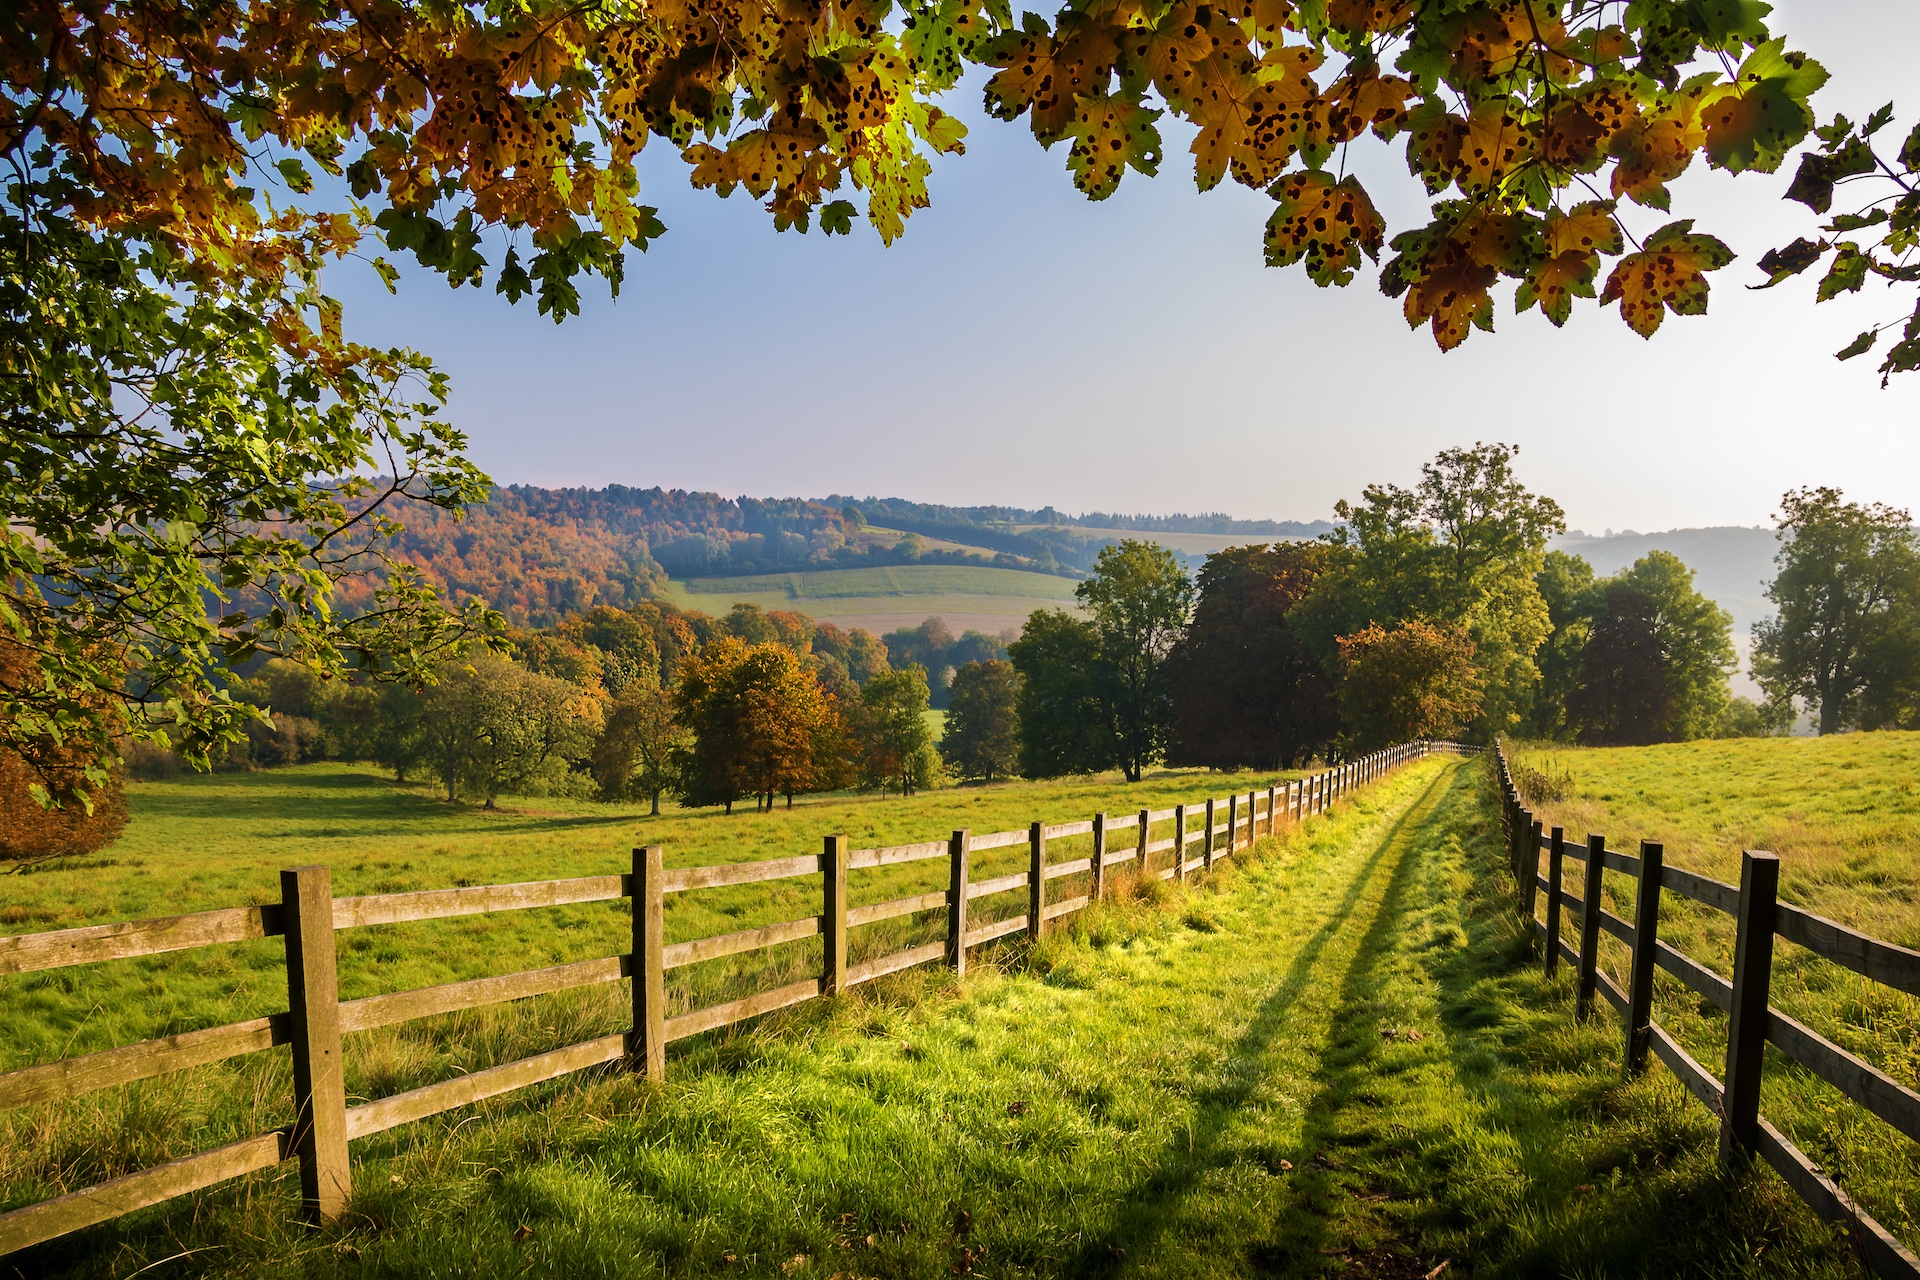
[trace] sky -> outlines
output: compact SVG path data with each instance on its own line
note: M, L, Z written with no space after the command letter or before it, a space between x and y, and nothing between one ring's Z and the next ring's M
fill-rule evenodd
M1709 316L1669 319L1650 342L1587 302L1561 331L1502 302L1495 329L1444 355L1363 272L1347 289L1316 289L1300 270L1263 267L1260 235L1272 201L1231 183L1196 194L1185 133L1163 128L1166 155L1156 179L1130 173L1110 200L1089 203L1070 186L1063 145L1043 151L1025 126L985 118L976 75L942 101L971 127L966 156L936 159L931 201L890 249L861 223L852 238L777 233L756 201L690 190L678 154L658 144L641 157L642 191L670 230L646 255L632 254L618 301L595 279L583 288L583 313L559 326L521 305L410 270L392 299L361 268L343 267L327 283L345 302L355 338L421 349L453 377L449 418L471 436L471 454L499 483L686 488L755 496L885 495L932 502L1157 513L1219 511L1243 518L1315 520L1372 481L1411 483L1437 450L1487 439L1519 444L1521 479L1561 502L1572 528L1592 531L1767 523L1785 489L1835 484L1852 497L1920 509L1920 374L1882 390L1869 359L1833 360L1855 333L1910 308L1875 282L1859 295L1813 305L1814 275L1754 293L1759 255L1815 228L1811 213L1781 199L1796 160L1774 175L1708 173L1702 159L1674 187L1673 213L1724 239L1740 257L1712 280ZM1776 5L1772 28L1833 72L1814 107L1859 119L1901 93L1894 145L1920 113L1909 66L1920 41L1920 7L1909 0L1794 0ZM1354 160L1393 232L1426 221L1426 201L1395 140ZM1656 229L1668 216L1637 208L1627 215L1637 235Z

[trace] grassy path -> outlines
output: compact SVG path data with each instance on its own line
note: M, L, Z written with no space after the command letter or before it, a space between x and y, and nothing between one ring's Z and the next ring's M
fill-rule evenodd
M963 983L920 973L674 1057L664 1090L620 1078L542 1090L401 1130L357 1148L359 1200L348 1228L319 1237L286 1225L288 1183L260 1183L159 1220L151 1215L24 1262L57 1274L122 1276L184 1250L203 1250L150 1273L436 1276L1368 1276L1855 1275L1850 1257L1774 1183L1715 1173L1712 1120L1662 1074L1622 1085L1613 1024L1572 1028L1565 983L1543 980L1496 885L1500 860L1479 765L1434 761L1406 770L1195 890L1150 886Z

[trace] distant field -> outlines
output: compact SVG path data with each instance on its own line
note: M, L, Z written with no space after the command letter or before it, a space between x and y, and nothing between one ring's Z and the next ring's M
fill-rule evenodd
M1038 529L1052 528L1089 541L1110 538L1117 540L1134 539L1149 541L1189 555L1204 555L1231 547L1295 540L1278 535L1246 534L1227 535L1122 529L1105 529L1070 526L1014 525L1012 531L1022 533Z
M668 585L675 604L721 615L736 602L753 603L764 609L790 609L846 627L861 627L877 633L912 626L931 616L942 616L956 632L974 628L992 634L1019 628L1036 608L1074 608L1074 580L1022 570L952 565L900 566L674 580Z

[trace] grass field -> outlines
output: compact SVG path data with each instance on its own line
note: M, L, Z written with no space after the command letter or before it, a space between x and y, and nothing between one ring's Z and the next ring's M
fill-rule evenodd
M1292 540L1275 535L1243 534L1223 535L1185 532L1095 528L1078 526L1052 526L1056 530L1087 541L1110 539L1117 541L1129 539L1148 541L1188 555L1203 556L1226 548ZM1013 532L1026 532L1050 527L1038 525L1010 525Z
M791 609L844 626L861 626L877 632L912 626L931 615L945 617L956 632L971 628L994 634L1020 626L1035 608L1075 608L1073 579L992 566L906 565L900 566L674 580L668 586L676 605L722 615L738 600L769 609Z
M615 1072L542 1086L355 1144L357 1202L342 1226L317 1234L291 1225L291 1177L261 1175L0 1263L0 1274L119 1278L147 1274L355 1276L1425 1276L1446 1262L1455 1276L1857 1275L1848 1252L1768 1175L1725 1177L1713 1165L1714 1121L1661 1072L1625 1085L1612 1023L1573 1027L1566 982L1540 978L1509 902L1483 766L1434 760L1413 766L1191 887L1136 883L1036 948L1003 946L964 982L924 969L673 1048L664 1089ZM329 860L352 891L611 870L634 839L667 839L670 864L789 853L835 826L865 843L968 824L979 830L1234 786L1173 775L1128 790L1108 781L953 790L900 800L823 801L770 815L594 818L596 810L456 811L348 768L143 785L115 864L0 881L38 923L229 903L291 861ZM282 1050L114 1091L65 1110L0 1116L0 1205L10 1205L277 1122L290 1084ZM242 992L284 1001L273 950L223 966L159 956L6 987L4 1044L44 1016L68 1024L27 1058L77 1051L104 1018L137 1038L135 1009L174 1005L188 1021L225 1019ZM610 988L350 1037L349 1092L377 1095L620 1026L626 994ZM342 937L346 995L620 949L624 914L566 908L460 921L428 938L389 928L364 950ZM749 923L768 886L742 886L669 911L671 937L713 931L701 910Z
M1752 739L1616 749L1522 748L1514 761L1572 777L1569 798L1536 805L1548 826L1559 824L1574 841L1601 832L1611 848L1635 852L1641 839L1662 842L1667 863L1738 884L1741 849L1769 850L1781 856L1781 898L1901 946L1920 946L1920 733L1873 733L1824 738ZM1776 1053L1769 1053L1762 1109L1911 1248L1920 1246L1920 1147ZM1782 940L1775 955L1772 1003L1907 1085L1920 1089L1920 1000L1892 991ZM1662 898L1661 938L1728 977L1735 923L1722 914L1669 895ZM1699 1060L1719 1073L1725 1050L1725 1017L1663 974L1656 981L1656 1014ZM1611 909L1631 920L1634 881L1609 876ZM1629 963L1624 945L1603 937L1603 960L1622 981Z

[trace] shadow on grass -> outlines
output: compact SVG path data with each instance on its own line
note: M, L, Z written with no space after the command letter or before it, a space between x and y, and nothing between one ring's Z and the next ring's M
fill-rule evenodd
M1327 948L1349 926L1388 858L1419 825L1446 784L1446 774L1436 778L1384 833L1377 848L1357 871L1340 902L1301 947L1277 987L1263 1001L1214 1077L1227 1083L1204 1084L1194 1095L1196 1113L1190 1144L1172 1143L1163 1151L1152 1174L1136 1186L1116 1212L1116 1227L1101 1241L1088 1242L1063 1270L1067 1274L1097 1276L1116 1274L1125 1269L1127 1254L1138 1256L1181 1227L1197 1183L1209 1171L1249 1157L1277 1174L1284 1156L1265 1146L1250 1151L1229 1134L1235 1113L1248 1106L1264 1076L1263 1060L1283 1033L1302 994L1316 976ZM1256 1249L1255 1266L1264 1268L1269 1248Z

